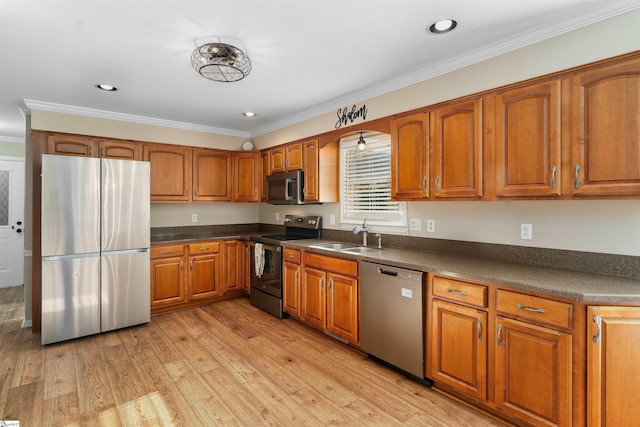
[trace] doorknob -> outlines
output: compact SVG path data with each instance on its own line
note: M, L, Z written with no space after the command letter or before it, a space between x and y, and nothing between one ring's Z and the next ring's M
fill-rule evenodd
M19 228L15 231L17 231L17 233L21 233L22 231L23 230Z

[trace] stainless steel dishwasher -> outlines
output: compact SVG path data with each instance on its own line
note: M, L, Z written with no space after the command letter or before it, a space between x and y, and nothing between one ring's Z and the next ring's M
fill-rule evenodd
M420 380L424 380L424 323L423 276L422 272L363 261L360 265L361 311L361 349L371 357L386 363L416 377Z

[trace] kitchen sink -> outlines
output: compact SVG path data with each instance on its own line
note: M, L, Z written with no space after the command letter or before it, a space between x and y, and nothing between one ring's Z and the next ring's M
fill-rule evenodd
M370 252L375 251L379 251L383 249L381 248L369 247L352 247L350 248L342 249L341 252L344 252L356 254L361 254Z
M347 243L336 242L333 242L329 243L322 243L310 246L316 248L332 250L337 251L341 251L349 249L352 249L359 248L355 245Z

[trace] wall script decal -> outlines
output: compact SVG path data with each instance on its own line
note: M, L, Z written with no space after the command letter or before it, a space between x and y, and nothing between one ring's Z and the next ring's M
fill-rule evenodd
M354 104L349 111L349 107L345 107L337 110L337 114L338 120L335 125L335 128L338 129L342 126L347 124L352 123L357 119L361 117L363 121L366 120L367 110L366 105L363 105L359 108Z

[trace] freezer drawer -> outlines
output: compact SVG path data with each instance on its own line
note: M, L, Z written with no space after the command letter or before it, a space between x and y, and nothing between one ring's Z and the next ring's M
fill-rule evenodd
M150 322L150 254L148 249L102 253L102 306L101 323L103 332L125 327Z
M42 316L41 341L42 345L98 333L100 332L100 259L99 254L91 254L83 257L51 257L43 258L42 267Z

